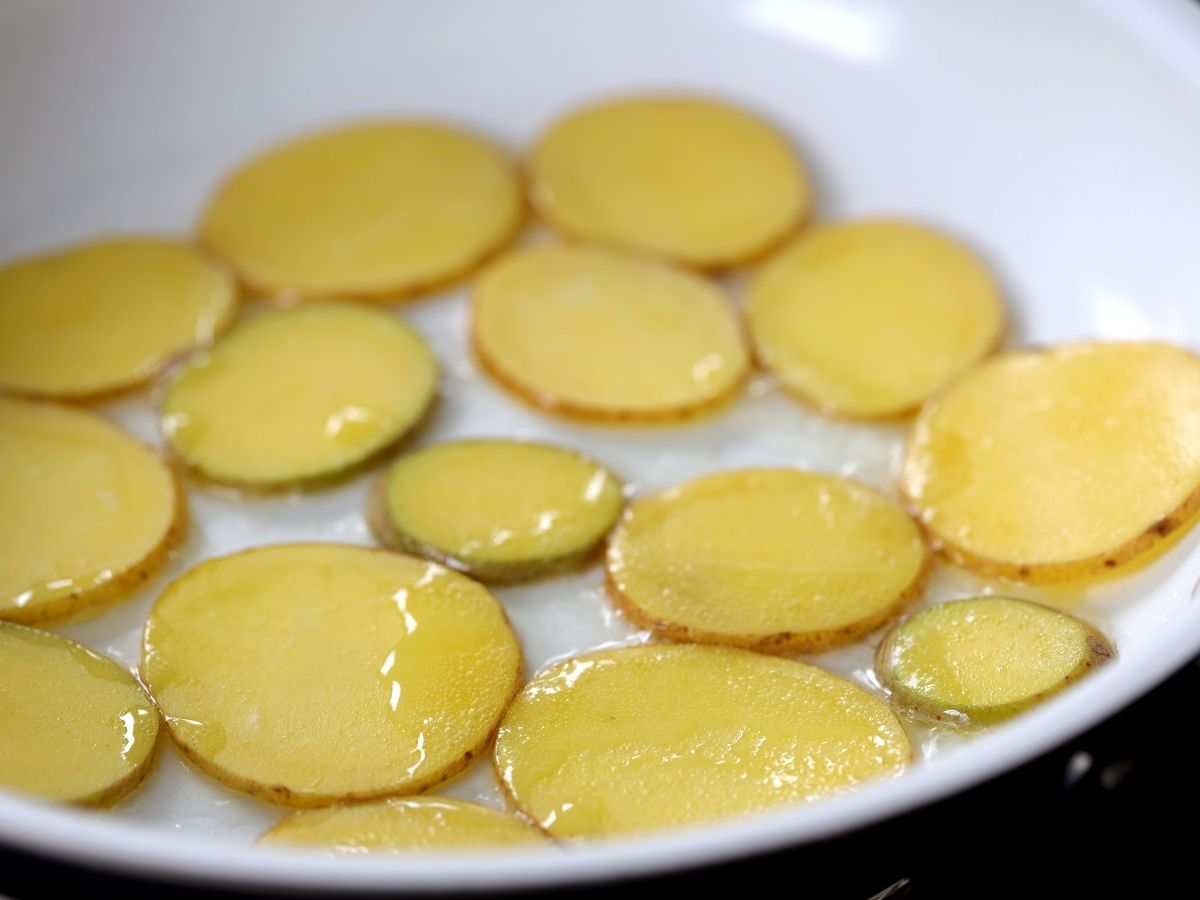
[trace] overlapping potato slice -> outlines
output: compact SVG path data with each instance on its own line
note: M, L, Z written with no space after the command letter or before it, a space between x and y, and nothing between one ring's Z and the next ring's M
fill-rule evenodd
M1145 552L1191 518L1200 504L1200 360L1183 349L1156 343L1082 343L1041 351L1012 353L987 362L926 408L916 423L902 471L903 490L928 529L953 559L979 572L1034 582L1051 582L1098 575Z
M634 622L668 638L735 645L771 652L814 652L847 643L892 619L920 589L929 556L917 525L897 504L875 490L845 478L790 469L747 469L713 474L633 502L610 541L607 558L609 594Z
M553 836L564 838L612 835L708 821L822 797L859 783L898 772L912 758L909 740L889 706L857 686L806 664L736 649L690 645L643 645L593 653L555 665L528 684L505 715L496 742L495 764L503 786L521 808Z
M823 410L858 417L883 417L907 412L966 371L998 343L1005 322L998 290L987 270L967 249L932 230L905 222L866 221L823 228L792 243L762 268L748 295L748 320L758 355L787 388Z
M531 158L531 193L534 206L550 223L570 235L659 255L702 267L724 266L742 262L763 251L802 221L811 204L809 182L795 150L782 135L762 121L724 103L699 98L659 96L615 100L575 112L556 122L540 139Z
M90 805L113 803L140 784L153 763L159 726L158 714L132 674L115 662L59 635L8 623L0 623L0 786L50 800Z
M207 561L169 585L154 606L144 632L142 674L180 748L196 765L229 785L269 801L301 807L419 792L456 774L485 748L504 708L521 683L521 653L501 607L483 586L433 563L386 552L342 545L301 544L264 547Z
M619 515L623 502L622 484L610 471L579 453L547 445L505 440L469 440L437 445L402 456L377 482L367 515L375 536L386 546L439 560L485 581L511 582L569 569L590 558Z
M283 818L259 839L260 846L321 848L337 854L398 853L500 849L515 846L549 846L546 838L536 829L518 817L475 804L437 796L423 796L296 812Z
M186 244L163 239L131 238L98 241L0 267L0 388L37 397L90 398L134 387L147 382L172 356L212 339L232 317L238 299L233 278Z
M199 228L204 241L231 263L254 290L283 297L344 296L385 299L444 282L468 270L514 235L523 217L523 201L513 165L497 148L468 131L433 122L393 121L354 126L310 135L280 146L249 162L230 177L209 205Z
M1115 656L1115 650L1099 631L1080 619L1030 601L989 596L942 603L911 617L891 630L877 650L876 671L882 684L892 691L894 703L924 719L966 727L988 724L1009 717L1059 691Z
M473 325L473 348L482 365L501 383L536 406L568 415L607 420L662 420L690 415L729 399L746 375L749 359L736 317L720 290L700 277L666 265L595 249L571 247L537 247L514 252L489 267L476 286Z
M103 419L71 407L0 397L0 609L0 619L31 623L68 615L82 608L128 594L162 565L181 534L185 523L184 498L170 469L153 451Z
M162 409L164 435L174 453L193 470L216 482L263 489L299 486L342 475L404 437L423 420L435 397L437 364L421 336L399 318L383 311L350 304L316 304L265 314L241 324L210 351L191 361L170 383Z

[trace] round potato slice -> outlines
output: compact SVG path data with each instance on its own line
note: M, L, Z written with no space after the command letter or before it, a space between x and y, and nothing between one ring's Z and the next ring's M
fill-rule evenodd
M964 247L929 229L904 222L870 221L823 228L790 244L767 264L754 281L748 298L748 319L757 354L784 386L824 411L856 417L884 417L908 412L978 362L1001 339L1004 317L998 290L986 268Z
M548 846L548 841L539 831L518 817L476 804L440 797L424 796L296 812L283 818L260 838L259 844L278 848L297 847L321 848L339 854L394 853L477 850L517 846Z
M557 447L509 440L470 440L438 445L402 456L376 483L367 516L373 531L383 545L440 561L485 581L512 582L574 568L592 556L620 513L623 503L622 483L603 466L577 453Z
M797 153L785 137L764 122L722 102L688 97L623 98L575 112L554 124L542 137L531 154L532 203L551 224L567 234L662 256L701 267L728 266L756 256L800 223L810 209L810 187Z
M150 380L172 356L210 341L231 320L238 299L234 279L187 245L169 239L112 239L70 248L53 254L15 262L0 269L0 388L33 396L88 399L139 386Z
M486 747L503 710L521 683L521 653L501 607L483 586L428 561L360 547L312 544L263 547L205 562L171 584L159 598L145 626L141 672L181 750L201 768L232 787L276 803L304 807L423 791L461 771Z
M730 399L747 374L749 359L737 320L726 298L707 280L670 266L591 248L539 247L514 252L489 267L475 288L472 346L482 366L503 385L534 405L557 413L601 420L660 420L686 417Z
M306 136L275 149L243 166L224 184L205 212L200 228L203 240L231 263L255 291L283 297L344 296L385 299L439 284L468 270L515 234L523 218L523 201L513 165L497 148L467 131L432 122L396 121L362 125Z
M7 623L0 623L0 786L50 800L89 805L112 804L139 785L153 764L160 721L154 707L131 673L117 663L59 635Z
M1103 573L1143 553L1192 517L1200 503L1200 359L1179 348L1153 343L1084 343L1047 350L1008 354L986 363L924 409L912 433L902 473L902 488L923 523L952 559L983 574L1036 582L1064 581Z
M713 820L819 798L871 779L895 774L911 760L911 746L900 723L888 705L860 688L810 665L735 649L689 645L643 645L593 653L555 665L528 684L504 716L495 747L495 764L503 786L523 811L555 837L568 838L638 832Z
M609 594L632 621L670 639L736 645L767 652L816 652L847 643L892 619L921 590L929 556L917 524L896 503L873 489L844 478L789 469L748 469L709 475L632 503L609 543L607 565Z
M141 584L167 560L185 527L185 499L172 472L159 456L107 421L86 412L64 406L0 397L0 496L4 510L0 520L0 619L31 623L66 616L85 607L124 596Z
M167 389L162 411L164 436L175 455L196 472L213 481L250 488L271 489L303 486L344 475L408 435L424 418L436 396L437 364L423 339L402 320L384 311L347 304L318 304L269 313L243 323L208 352L194 359L176 376Z
M895 704L926 720L961 726L984 725L1007 718L1052 695L1114 657L1116 651L1100 632L1085 622L1060 611L1024 600L987 596L944 603L914 615L892 629L878 648L875 668L881 683L891 691Z

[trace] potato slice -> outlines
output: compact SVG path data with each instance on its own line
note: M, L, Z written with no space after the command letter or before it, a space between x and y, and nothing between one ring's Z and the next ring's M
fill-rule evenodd
M849 682L806 664L736 649L687 645L644 645L597 652L563 662L535 677L516 699L501 723L494 759L503 786L523 811L555 837L568 838L637 832L708 821L822 797L868 780L897 773L911 760L911 748L903 728L887 704Z
M211 350L193 360L169 385L163 405L163 431L171 450L194 471L213 481L250 488L275 489L307 485L346 474L406 436L423 420L435 397L438 366L422 337L400 319L383 311L347 304L320 304L269 313L245 322Z
M402 456L376 483L367 516L373 531L383 545L437 560L485 581L512 582L574 568L594 555L598 546L617 519L623 504L622 484L610 471L579 453L547 445L505 440L468 440L434 446Z
M153 451L103 419L71 407L0 397L0 490L4 513L0 518L0 619L32 623L69 615L85 607L122 597L141 584L166 561L185 528L185 499L171 470Z
M857 417L884 417L908 412L960 375L997 345L1005 322L998 290L986 268L966 249L934 231L907 222L867 221L824 228L793 242L766 265L754 281L748 297L748 320L756 350L763 363L776 374L783 386L825 411Z
M343 545L301 544L258 548L203 563L167 587L152 610L144 631L142 673L178 745L200 768L231 786L272 802L305 807L422 791L458 773L485 749L506 705L521 684L521 653L501 607L483 586L433 563L382 551Z
M139 785L153 764L159 727L158 713L131 673L109 659L59 635L7 623L0 623L0 786L50 800L89 805L112 804Z
M891 620L922 587L929 555L917 525L897 504L875 490L845 478L788 469L749 469L713 474L632 503L608 545L607 566L609 594L633 622L671 639L729 644L769 652L816 652L847 643Z
M728 266L756 256L800 223L810 210L810 186L797 154L786 138L767 124L728 104L698 98L663 96L619 99L575 112L555 123L540 139L531 157L532 202L547 221L567 234L653 254L702 267Z
M468 131L432 122L386 121L312 134L278 147L244 165L223 185L205 212L200 228L203 241L232 263L247 283L258 292L284 297L343 296L385 299L440 284L468 270L516 234L523 217L523 201L513 165L497 148Z
M1098 630L1080 619L1036 603L1005 597L985 596L943 603L906 619L890 631L878 648L875 668L881 683L891 691L895 704L929 721L968 727L992 723L1007 718L1052 695L1113 658L1116 650Z
M663 420L695 414L729 399L747 374L749 360L739 326L730 305L716 287L698 276L664 265L592 248L538 247L512 253L491 266L476 284L472 339L477 359L500 383L538 407L563 414L605 420Z
M1144 553L1193 516L1200 502L1200 360L1183 349L1152 343L1086 343L1002 356L977 369L923 411L910 439L902 476L902 488L925 525L952 559L983 574L1045 583L1094 576Z
M170 358L197 345L208 343L232 319L238 296L233 278L187 245L175 241L151 238L102 240L0 267L0 388L33 396L89 399L136 387L148 382Z
M285 816L259 839L259 845L281 848L300 847L320 848L340 854L395 853L477 850L517 846L549 846L545 836L523 819L480 805L437 796L422 796L323 809L305 810Z

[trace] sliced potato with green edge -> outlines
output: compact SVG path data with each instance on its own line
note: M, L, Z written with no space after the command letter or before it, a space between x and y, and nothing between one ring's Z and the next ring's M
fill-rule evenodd
M364 854L483 850L516 847L551 847L545 836L522 818L477 804L437 796L421 796L294 812L284 817L260 837L258 845L283 849L291 847L321 849L338 854Z
M1115 657L1113 645L1093 626L1064 612L1029 601L1005 597L985 596L945 602L907 618L887 634L876 652L876 673L881 683L889 690L896 705L927 721L967 727L990 724L1009 717L1049 697Z
M154 763L159 727L158 713L133 675L117 663L59 635L8 623L0 623L0 786L48 800L87 805L113 804L139 785Z
M0 495L4 511L0 519L0 618L29 624L60 618L128 595L165 564L185 531L187 501L174 473L158 454L106 420L79 409L61 405L0 397Z
M576 452L548 445L506 440L467 440L436 445L403 455L375 484L367 517L373 532L383 545L443 562L487 582L513 582L572 569L592 557L624 506L622 484L608 469Z
M306 807L419 793L457 774L485 750L503 711L521 683L521 652L501 606L481 585L434 563L379 550L336 544L296 544L261 547L204 562L167 586L153 607L143 633L142 675L181 751L204 771L233 787L274 803Z
M1100 575L1147 552L1200 510L1200 358L1181 348L1159 343L1081 343L1002 355L983 364L925 407L913 428L902 470L902 489L914 512L950 559L982 574L1036 583L1060 582Z
M806 664L738 649L697 645L643 645L599 651L559 663L535 677L516 698L503 719L495 747L495 766L503 787L521 810L556 838L594 837L654 830L733 817L828 796L858 784L896 774L912 759L911 746L902 725L888 705L858 686Z
M768 652L817 652L848 643L892 620L922 589L930 557L918 526L898 504L872 488L846 478L791 469L747 469L712 474L633 502L610 540L607 555L607 585L611 597L633 622L669 639L728 644Z
M423 338L405 322L386 311L349 304L315 304L262 314L241 324L213 348L190 361L167 386L162 409L162 428L172 452L195 472L211 481L250 489L273 490L316 485L346 475L406 437L424 420L435 399L438 366Z

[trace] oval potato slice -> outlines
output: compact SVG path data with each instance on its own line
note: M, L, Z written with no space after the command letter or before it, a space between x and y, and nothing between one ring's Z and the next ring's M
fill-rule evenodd
M0 623L0 782L1 786L49 800L96 806L116 802L139 785L154 763L160 717L132 674L111 660L59 635L8 623Z
M21 260L0 268L0 388L32 396L89 399L144 385L172 358L195 346L209 343L232 318L238 301L234 279L185 243L157 238L119 238L76 246L47 255Z
M815 652L848 643L891 620L922 588L929 555L917 525L896 503L875 490L845 478L790 469L750 469L712 474L632 503L610 541L607 556L607 583L610 595L632 621L670 639L735 645L768 652Z
M728 104L699 98L664 96L616 99L572 113L552 125L535 146L531 160L531 195L534 206L549 223L567 234L704 267L730 266L758 255L805 219L811 203L809 182L797 153L784 136L762 121Z
M1082 343L1045 350L1006 354L984 364L924 409L911 434L902 473L902 489L922 522L953 560L983 574L1044 584L1098 575L1144 553L1193 516L1200 503L1200 359L1182 349L1155 343Z
M475 287L472 344L480 364L500 383L535 406L561 414L612 421L665 420L697 414L731 398L747 374L749 359L738 322L727 300L715 286L696 275L666 265L597 249L559 246L531 248L513 252L487 268Z
M521 653L501 606L481 585L433 563L382 551L342 545L301 544L263 547L204 562L168 586L151 611L143 637L142 675L181 750L199 767L230 786L272 802L303 807L421 792L461 771L485 749L507 703L521 684Z
M822 228L791 243L764 266L752 284L748 299L748 321L758 356L785 387L824 411L856 417L886 417L908 412L966 371L999 343L1005 321L998 289L986 268L968 250L939 233L909 222L865 221Z
M126 596L160 568L182 536L186 520L184 495L170 469L156 453L99 416L66 406L0 397L0 495L4 512L0 519L0 619L33 623L70 615L79 609Z
M484 581L512 582L571 569L591 558L620 513L624 501L621 482L606 468L580 454L554 446L507 440L469 440L441 444L406 454L376 481L367 518L376 537L386 546L443 562Z
M877 649L876 671L882 684L891 691L895 704L928 721L964 726L991 724L1013 715L1058 692L1115 656L1114 648L1100 632L1087 623L1066 613L1024 600L990 596L946 602L912 616L892 629Z
M911 744L889 706L859 687L809 665L735 649L689 645L645 645L596 652L555 665L529 682L505 715L495 746L495 763L502 785L524 812L556 838L590 837L645 831L714 820L823 797L862 782L895 774L911 760Z
M464 273L516 234L523 217L523 202L514 167L497 148L468 131L433 122L393 121L359 125L308 135L278 147L253 160L234 173L213 198L199 226L203 240L233 265L254 291L283 298L344 296L385 299L435 286Z
M209 351L195 358L175 376L166 391L162 411L163 434L174 454L192 470L212 481L246 488L273 489L307 486L344 475L407 436L424 418L435 398L438 365L421 336L399 318L384 311L350 304L318 304L271 312L243 323Z
M281 848L294 847L322 848L337 854L391 853L478 850L504 847L550 845L542 833L518 817L479 805L438 796L422 796L346 806L300 811L284 817L259 839L259 845Z

